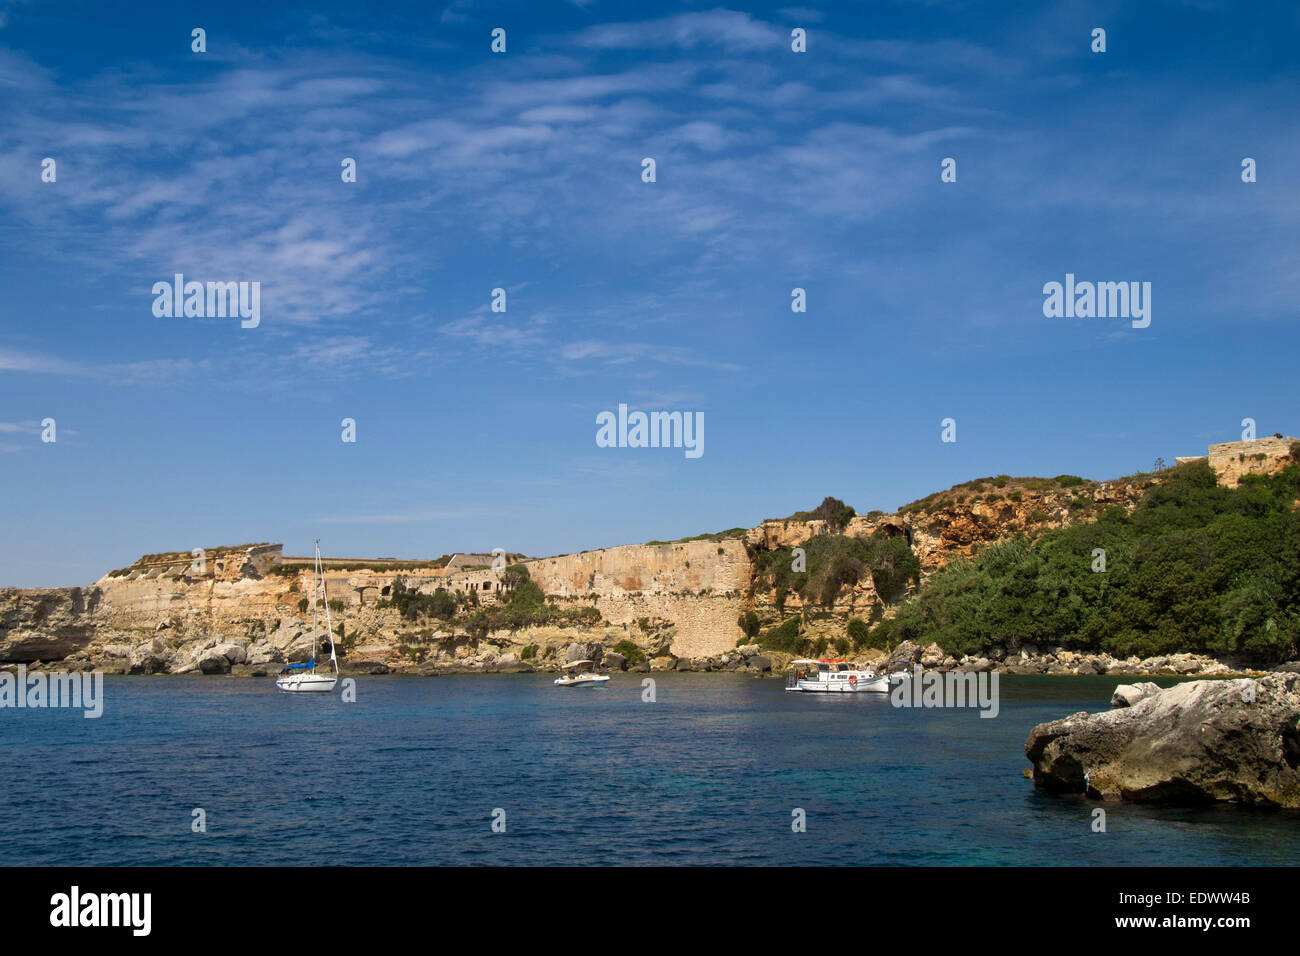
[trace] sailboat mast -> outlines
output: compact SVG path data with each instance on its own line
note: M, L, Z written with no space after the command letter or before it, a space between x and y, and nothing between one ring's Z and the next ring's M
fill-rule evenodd
M331 658L335 672L337 673L337 662L335 657L334 642L334 635L332 627L327 589L323 572L323 565L321 565L321 580L322 594L325 604L325 612L327 627L327 635L331 643ZM317 540L317 559L318 565L320 565L319 544Z
M313 576L313 590L312 594L313 616L313 624L312 671L315 671L314 662L317 647L318 607L318 598L321 588L322 579L319 546L318 538L315 544L315 554Z

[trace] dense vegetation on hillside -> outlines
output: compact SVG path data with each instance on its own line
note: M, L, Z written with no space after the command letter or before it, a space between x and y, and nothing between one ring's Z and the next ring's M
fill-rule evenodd
M1293 507L1300 494L1300 462L1273 476L1249 476L1235 490L1217 486L1214 472L1202 461L1176 467L1162 485L1152 488L1131 515L1118 506L1102 512L1097 521L1050 531L1032 541L1017 539L988 547L969 561L957 562L930 578L922 591L899 609L897 615L872 627L868 644L889 648L906 639L935 643L953 655L980 653L989 647L1030 644L1142 656L1189 651L1238 656L1264 662L1295 658L1300 634L1300 513ZM1104 551L1104 572L1099 568L1098 549Z
M390 600L379 604L395 607L405 620L415 622L435 617L460 628L477 637L501 629L514 630L533 625L597 625L601 618L595 607L561 608L547 603L545 594L531 578L525 565L518 564L509 566L501 575L505 587L499 603L481 606L476 591L451 593L442 589L428 594L409 589L400 577L393 582Z
M803 543L803 562L797 561L793 548L788 547L759 554L757 586L775 589L775 605L783 609L789 592L797 592L805 604L831 605L844 588L852 586L869 574L877 592L886 603L899 599L908 584L919 581L920 563L904 537L877 533L867 537L852 537L836 534L817 535Z
M1098 483L1075 475L1065 474L1051 478L1029 477L1013 477L1005 474L976 479L953 486L946 491L936 492L901 507L898 512L905 515L951 507L958 504L995 503L1003 501L1018 502L1024 497L1025 492L1035 493L1071 489L1087 490L1096 487ZM1080 497L1079 506L1091 505L1091 499Z

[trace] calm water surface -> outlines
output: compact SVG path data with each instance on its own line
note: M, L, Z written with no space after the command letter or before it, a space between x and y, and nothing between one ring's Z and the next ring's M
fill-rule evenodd
M895 710L882 695L788 695L781 681L732 675L656 673L658 702L642 703L640 675L620 675L600 688L556 689L552 676L360 677L356 704L332 695L278 694L270 680L190 677L108 677L104 717L87 721L79 711L0 710L1 811L5 864L829 864L1112 865L1289 864L1300 861L1300 815L1233 808L1178 810L1107 805L1108 833L1090 831L1092 802L1039 794L1024 776L1023 745L1032 725L1082 710L1106 710L1115 678L1003 677L1000 716L982 720L974 710ZM506 810L507 834L490 832L492 809ZM191 811L206 810L208 833L191 833ZM791 810L807 811L807 833L791 832Z

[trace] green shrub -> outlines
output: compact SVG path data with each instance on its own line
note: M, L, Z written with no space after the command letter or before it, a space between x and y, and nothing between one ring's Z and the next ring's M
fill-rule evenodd
M860 618L853 617L847 623L847 635L855 651L869 645L870 626Z
M919 582L920 563L905 539L878 532L868 537L852 537L830 534L813 537L804 543L806 571L794 572L792 548L785 548L763 554L759 560L759 583L774 589L776 607L783 610L787 592L796 590L806 602L831 605L845 587L851 587L869 573L877 591L886 602L892 602L900 596L909 581Z
M799 617L791 617L780 624L761 633L757 639L757 643L765 649L794 654L801 653L803 642L799 635Z
M399 612L403 619L413 621L428 617L450 620L454 616L457 606L457 599L445 590L437 590L430 594L408 589L403 578L397 578L391 588L389 604Z
M638 663L645 660L646 656L643 650L630 640L624 638L612 646L611 650L621 655L631 663Z

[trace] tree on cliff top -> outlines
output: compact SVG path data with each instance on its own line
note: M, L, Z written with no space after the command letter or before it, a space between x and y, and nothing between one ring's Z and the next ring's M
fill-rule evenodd
M839 499L827 495L818 507L810 511L802 511L796 512L784 520L797 521L822 520L826 521L831 530L837 533L842 532L849 522L856 514L856 510Z
M811 513L814 519L825 520L830 528L836 531L842 531L856 514L855 509L847 505L841 500L827 495L817 508Z

